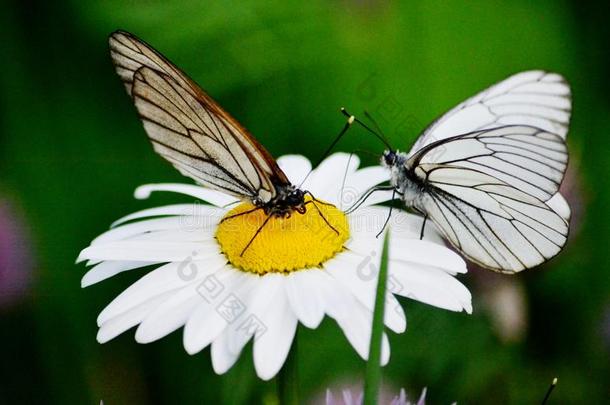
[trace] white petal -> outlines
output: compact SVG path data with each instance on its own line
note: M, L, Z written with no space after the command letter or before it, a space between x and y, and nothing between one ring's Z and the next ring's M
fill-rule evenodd
M569 221L571 215L571 211L569 205L565 199L560 193L556 193L552 198L545 203L558 214L567 221Z
M212 342L212 361L215 372L221 374L225 372L234 364L243 348L257 331L256 325L251 322L255 313L260 320L261 314L265 312L275 292L279 286L281 275L273 274L260 277L243 273L246 280L241 282L238 288L234 288L215 309L221 313L232 316L225 322L229 323L221 335ZM234 308L236 303L238 310L226 311L227 308Z
M394 289L395 281L390 277L388 281L384 317L384 324L396 333L401 333L405 331L407 327L407 317L400 303L394 295L392 290ZM396 325L395 327L391 327L391 325Z
M247 275L250 279L241 284L241 288L234 290L230 297L231 303L237 303L242 306L238 315L229 320L229 324L218 338L212 342L212 361L215 372L221 374L227 371L236 361L245 345L259 330L260 323L255 322L268 307L270 300L279 286L279 274L269 274L262 277Z
M230 331L227 327L217 339L212 342L211 349L211 355L212 365L215 372L220 375L226 372L234 365L238 358L240 353L235 353L229 350L228 346L229 346Z
M358 302L354 302L354 306L351 314L337 314L331 315L338 323L350 343L356 351L364 360L368 360L370 345L372 318L372 314L367 310ZM385 365L389 360L390 351L389 342L385 333L383 334L382 342L381 365Z
M142 319L169 296L169 292L144 302L100 324L100 327L97 334L97 339L99 343L104 343L110 340L129 329L140 323Z
M350 227L351 239L358 246L352 249L362 252L367 252L371 250L367 245L377 238L377 234L381 231L388 218L389 212L389 207L375 206L362 206L348 216ZM393 209L387 226L391 231L392 238L411 240L419 240L423 221L423 217L405 212L397 209ZM436 243L442 246L446 246L443 240L432 221L426 221L426 225L424 233L424 240Z
M227 266L213 275L213 279L208 282L209 288L204 301L195 308L185 325L183 342L186 351L190 354L194 354L205 348L221 334L229 324L227 318L223 317L223 313L219 309L235 292L239 293L245 283L251 282L251 276Z
M359 214L354 213L349 216L350 232L350 238L345 245L349 250L363 256L379 257L381 253L383 242L383 238L376 236L381 230L389 212L386 208L381 209L376 207L363 209Z
M362 257L349 253L344 253L325 263L325 267L330 275L338 281L344 286L372 313L374 309L380 259L380 254L375 257ZM402 333L406 328L406 318L398 302L389 291L386 297L386 303L387 309L384 314L384 323L396 333ZM388 279L388 286L392 280Z
M324 311L321 293L318 286L321 281L318 271L312 270L294 272L286 276L286 293L291 307L298 319L302 323L307 327L313 329L318 327L324 316Z
M77 260L80 262L87 259L92 260L113 260L167 262L171 261L178 262L195 258L199 260L215 255L220 255L218 245L215 240L196 242L143 241L138 241L126 240L124 241L110 242L87 247L80 254Z
M291 182L292 184L299 185L304 180L307 175L311 170L311 164L309 160L305 157L301 155L285 155L276 160L280 167L284 172Z
M123 223L136 219L146 218L158 216L207 216L222 215L217 213L225 212L226 210L205 204L193 203L188 204L177 204L152 208L141 210L123 217L112 223L111 227L115 227Z
M437 244L423 240L394 238L394 233L390 231L389 254L392 260L398 260L406 262L409 264L429 266L438 268L450 274L467 273L466 263L458 254L446 247Z
M198 294L195 286L189 286L173 292L169 298L160 304L145 317L140 324L136 332L135 338L138 343L150 343L163 337L183 326L197 305L203 302L203 298Z
M346 179L346 184L362 192L381 183L386 182L390 180L390 172L386 168L379 166L372 166L358 169Z
M244 288L236 292L234 298L245 308L240 315L227 329L229 333L228 346L229 350L237 354L253 336L261 330L268 328L268 325L262 324L262 320L266 315L270 308L274 306L274 301L282 290L283 275L275 274L267 274L261 277L251 276L253 280L244 285Z
M391 229L392 236L396 238L419 240L423 221L421 216L406 213L398 209L393 209L390 216L390 208L381 206L370 206L368 207L361 207L348 215L351 237L356 240L365 239L365 245L374 240L382 229L386 224L386 229ZM427 221L423 239L445 246L443 240L432 223L432 221ZM364 245L364 249L359 248L357 249L367 251L371 250Z
M143 185L137 188L134 193L135 198L140 199L147 199L153 191L166 191L184 194L200 199L218 207L222 207L234 203L239 200L236 197L213 190L207 189L199 186L183 184L166 183L164 184L153 184Z
M192 268L190 263L170 263L156 269L145 275L115 298L98 316L98 325L156 296L185 286L191 283L196 283L200 282L207 276L215 272L223 266L226 260L221 255L209 258L207 261L194 264Z
M254 363L257 374L262 380L268 380L275 376L285 362L295 335L297 324L297 319L289 305L283 288L280 288L274 296L271 304L266 311L260 314L260 320L265 329L259 327L259 332L255 334L254 350L253 348Z
M392 214L392 218L390 222L391 233L394 238L409 239L420 239L421 230L423 222L423 217L398 210L393 210ZM431 220L426 221L423 239L445 246L444 240Z
M177 242L208 242L214 238L216 229L211 227L209 228L185 229L157 231L144 233L132 236L129 240L138 241L149 241L162 242L166 241Z
M390 201L394 198L397 198L397 195L391 190L377 190L373 193L368 197L367 197L360 207L363 208Z
M350 343L361 357L366 360L368 356L370 342L372 318L372 312L367 309L348 292L347 289L325 272L328 280L320 287L323 289L325 302L325 312L336 321Z
M101 263L105 260L86 260L85 263L86 266L93 266ZM78 263L78 260L77 261Z
M382 336L382 343L381 352L380 365L384 366L388 364L390 357L390 347L389 340L386 333L384 332Z
M377 166L373 166L358 170L348 175L345 180L345 184L340 188L342 192L340 200L340 207L345 208L349 208L366 192L373 187L389 180L389 171L383 167ZM392 194L390 193L375 192L363 205L363 207L389 200ZM387 196L387 200L381 199L378 196Z
M81 287L84 288L97 283L113 276L119 273L126 271L143 267L154 264L157 262L128 261L107 261L97 265L89 270L83 277L81 281Z
M437 307L455 311L460 311L464 310L470 314L472 310L471 301L471 295L467 288L449 274L437 268L410 264L400 261L389 261L388 265L390 274L396 281L397 285L394 293L403 296L423 302Z
M212 234L222 217L224 210L217 210L218 215L214 214L209 216L201 216L197 217L191 216L187 216L160 218L145 220L117 227L105 232L93 240L91 245L127 239L138 235L152 232L167 231L180 231L186 233L207 235Z
M186 322L184 329L183 342L184 347L187 353L193 355L204 349L211 343L224 331L227 326L227 321L219 315L219 314L207 301L198 305L193 311L190 317Z
M313 172L303 187L312 192L315 197L336 205L339 204L341 197L341 188L346 172L348 177L356 170L359 165L359 158L354 154L351 155L346 153L335 153L324 160Z

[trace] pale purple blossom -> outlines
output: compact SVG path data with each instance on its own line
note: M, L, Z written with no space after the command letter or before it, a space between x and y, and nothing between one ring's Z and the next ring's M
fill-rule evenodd
M352 390L344 389L341 396L336 400L329 388L326 393L326 405L361 405L363 402L363 396L362 392L355 394ZM390 403L392 405L425 405L426 388L424 388L419 398L416 402L411 402L408 398L404 389L401 389L399 394L392 399Z
M21 300L26 294L31 283L32 267L32 262L30 248L27 233L19 216L10 203L4 199L0 199L0 307L7 307Z

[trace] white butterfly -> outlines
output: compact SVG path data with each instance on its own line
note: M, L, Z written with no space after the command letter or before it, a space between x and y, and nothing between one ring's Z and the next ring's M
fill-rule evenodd
M381 163L391 170L391 186L401 197L406 206L432 220L446 238L469 259L489 269L507 273L515 273L547 261L561 250L567 240L569 209L558 192L567 165L568 157L565 141L571 112L570 87L560 75L541 71L528 71L514 75L467 100L434 121L420 136L409 153L385 150ZM565 207L561 210L554 204L559 198Z

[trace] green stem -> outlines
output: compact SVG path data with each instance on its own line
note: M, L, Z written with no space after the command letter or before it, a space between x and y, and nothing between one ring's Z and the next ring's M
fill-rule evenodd
M280 372L278 379L278 392L280 403L282 405L299 405L299 399L298 368L297 356L298 346L297 342L298 332L298 326L296 332L292 347L285 362L283 367Z
M384 328L384 317L387 276L387 259L389 235L389 230L385 236L381 261L380 265L373 317L372 329L368 360L366 370L364 389L364 405L370 405L377 404L381 380L381 347Z

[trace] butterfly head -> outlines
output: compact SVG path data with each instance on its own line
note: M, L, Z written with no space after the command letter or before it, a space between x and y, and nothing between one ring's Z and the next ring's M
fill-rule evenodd
M286 195L285 200L286 205L296 207L294 206L299 206L303 204L304 202L304 197L305 193L301 189L295 188L296 189L292 190Z
M295 211L303 214L306 211L305 206L305 196L306 192L292 185L284 185L279 187L278 188L276 197L267 203L261 204L267 214L276 216L277 217L289 217L292 212Z
M383 154L381 161L382 166L390 167L394 166L396 164L397 156L397 152L390 150L386 150Z

